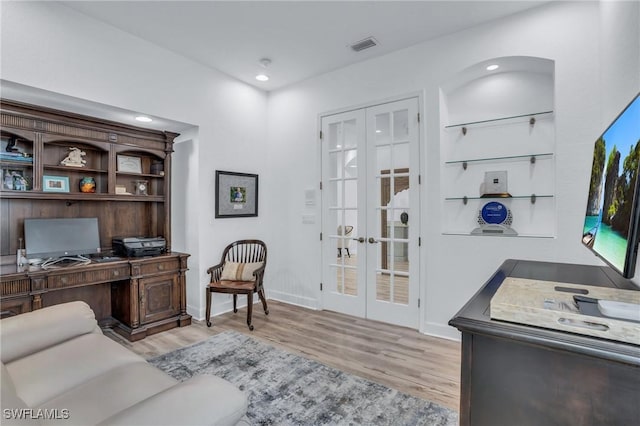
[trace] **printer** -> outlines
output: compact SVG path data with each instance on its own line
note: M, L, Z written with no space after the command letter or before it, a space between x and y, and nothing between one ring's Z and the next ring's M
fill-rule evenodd
M114 237L112 240L112 249L117 256L130 257L155 256L164 253L166 249L166 240L162 237Z

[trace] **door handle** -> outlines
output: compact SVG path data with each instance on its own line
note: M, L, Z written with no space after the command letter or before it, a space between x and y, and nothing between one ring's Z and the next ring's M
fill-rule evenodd
M363 243L365 242L365 238L364 237L360 237L358 238L353 238L351 239L360 242L358 243Z
M380 242L372 237L369 237L368 242L371 244L376 243Z

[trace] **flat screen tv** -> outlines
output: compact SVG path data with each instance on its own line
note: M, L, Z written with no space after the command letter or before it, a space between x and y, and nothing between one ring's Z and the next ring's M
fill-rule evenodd
M24 226L26 249L26 255L28 259L40 258L44 259L53 258L61 258L101 253L97 218L57 218L51 219L27 218L24 222Z
M638 176L640 163L640 94L638 94L595 142L593 161L583 233L582 242L610 266L626 278L630 278L634 276L638 247L638 237L640 217Z

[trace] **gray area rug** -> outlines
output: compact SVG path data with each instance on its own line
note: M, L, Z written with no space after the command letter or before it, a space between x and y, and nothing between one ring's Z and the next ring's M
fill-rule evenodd
M149 360L154 365L181 381L200 374L213 374L228 380L247 393L249 404L247 416L253 425L458 425L458 416L456 412L425 400L407 395L387 387L271 346L249 336L228 330L201 342Z

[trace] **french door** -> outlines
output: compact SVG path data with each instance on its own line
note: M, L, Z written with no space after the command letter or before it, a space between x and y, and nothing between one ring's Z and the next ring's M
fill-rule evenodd
M418 329L419 259L418 248L419 202L418 195L419 157L418 98L413 98L322 117L322 156L323 308Z

